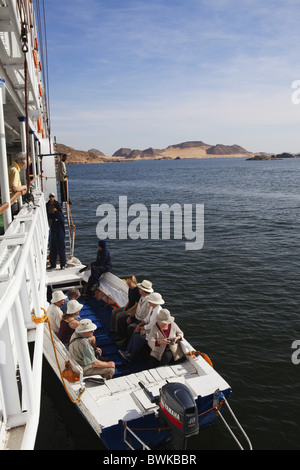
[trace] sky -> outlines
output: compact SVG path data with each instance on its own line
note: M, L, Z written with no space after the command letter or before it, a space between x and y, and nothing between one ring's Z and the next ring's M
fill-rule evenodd
M52 136L60 143L82 150L97 149L110 156L121 147L143 150L150 147L163 149L170 145L193 140L200 140L210 145L223 144L227 145L238 144L252 152L300 152L300 15L299 0L59 0L45 1L50 108Z

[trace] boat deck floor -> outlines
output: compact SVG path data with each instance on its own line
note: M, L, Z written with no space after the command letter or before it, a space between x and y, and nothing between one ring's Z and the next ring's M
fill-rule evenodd
M46 281L47 285L53 286L53 289L58 289L62 285L66 286L67 285L75 285L76 287L81 285L82 279L80 275L79 270L85 266L80 264L75 266L69 265L71 266L67 265L66 269L62 269L58 266L54 269L48 269L47 272Z

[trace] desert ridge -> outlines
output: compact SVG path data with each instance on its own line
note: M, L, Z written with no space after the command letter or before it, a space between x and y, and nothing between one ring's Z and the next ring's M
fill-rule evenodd
M112 156L105 156L100 150L92 149L88 151L78 150L63 144L56 144L56 151L60 153L65 153L68 157L67 163L72 164L115 162L142 160L179 159L190 159L223 158L250 157L255 155L238 145L231 145L231 146L220 144L213 146L200 141L193 141L179 144L171 145L164 149L156 149L150 148L143 150L125 148L121 148L115 152Z

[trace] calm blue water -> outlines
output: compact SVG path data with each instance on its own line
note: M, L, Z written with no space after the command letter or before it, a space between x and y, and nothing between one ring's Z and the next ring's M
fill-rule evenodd
M100 219L96 214L97 205L108 203L118 208L120 196L127 196L129 205L139 203L150 209L151 204L204 204L204 247L197 251L185 251L185 240L107 240L113 262L113 272L120 277L134 273L140 282L144 278L152 280L155 289L163 295L166 305L183 328L186 336L197 350L205 352L210 356L215 368L231 385L233 392L230 404L250 438L255 449L300 449L299 429L300 419L300 365L294 365L291 360L293 340L300 340L299 306L300 302L299 278L300 272L299 214L300 204L299 186L300 174L300 159L255 162L242 159L220 159L135 162L81 165L68 165L69 185L72 203L71 209L76 228L76 254L84 264L95 259L97 248L96 226ZM189 440L189 449L237 449L236 445L221 423L202 432L200 438Z

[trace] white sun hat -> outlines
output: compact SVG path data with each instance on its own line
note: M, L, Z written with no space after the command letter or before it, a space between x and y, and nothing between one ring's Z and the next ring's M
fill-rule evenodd
M169 324L174 322L173 321L176 319L174 317L170 315L170 311L166 309L161 309L156 319L157 323L158 322Z
M155 291L152 288L152 282L147 280L143 280L142 283L140 283L137 285L138 287L146 292L152 293Z
M55 303L68 298L67 297L61 290L57 290L52 293L52 296L51 303Z
M89 319L84 319L80 321L78 326L76 327L76 331L77 333L81 333L93 331L97 329L97 326Z
M81 304L76 300L70 300L67 305L67 314L74 314L78 312L82 309L83 305Z
M147 301L158 305L163 305L165 302L162 297L161 294L157 293L158 292L153 292L147 296Z

